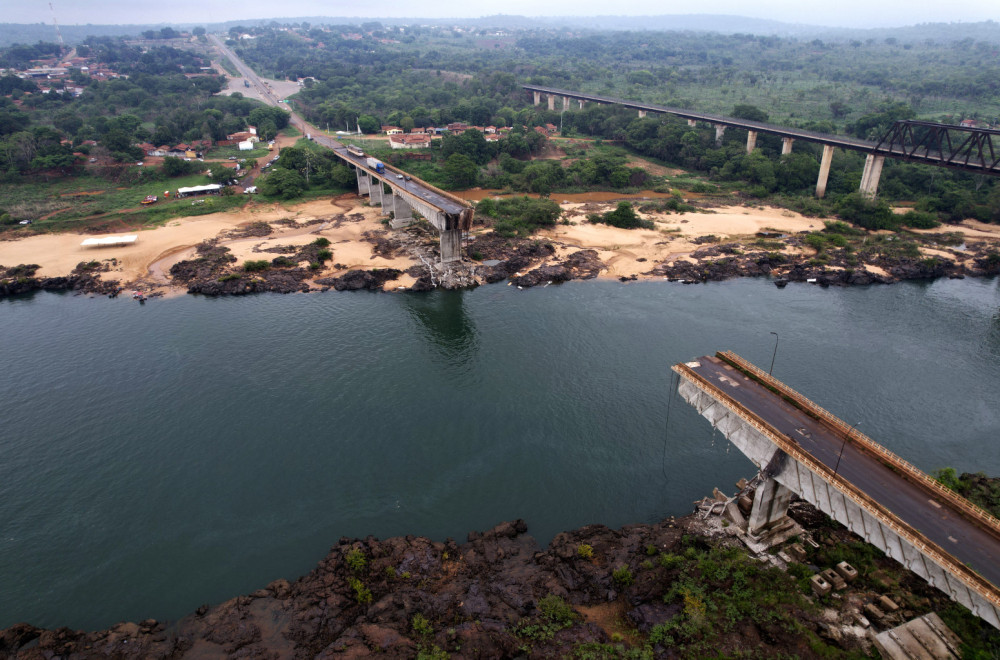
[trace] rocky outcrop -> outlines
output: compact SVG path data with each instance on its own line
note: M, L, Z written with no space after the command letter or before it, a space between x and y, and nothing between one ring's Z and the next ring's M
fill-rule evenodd
M39 629L22 623L0 632L0 656L30 659L59 656L79 658L282 657L415 657L420 653L451 653L454 658L558 657L589 644L607 644L613 640L604 621L580 615L586 610L621 603L638 629L646 631L678 614L678 607L664 605L663 596L676 569L651 568L650 556L681 548L696 523L692 519L668 520L656 524L628 526L616 531L597 524L557 535L546 550L538 546L521 520L505 522L484 533L470 533L466 543L432 541L421 537L341 539L310 573L291 583L280 579L257 591L197 612L171 624L151 620L120 624L99 632ZM765 656L781 647L763 640L757 650Z
M0 297L19 295L41 290L52 291L71 291L81 293L116 295L121 289L119 280L101 280L100 273L109 270L109 264L102 262L80 262L68 276L46 277L36 277L35 275L40 266L33 264L23 264L11 267L0 266Z
M331 286L338 291L369 290L381 290L386 282L398 279L403 272L397 269L386 268L384 269L374 269L366 271L360 270L351 270L341 276L317 279L315 283L326 286Z

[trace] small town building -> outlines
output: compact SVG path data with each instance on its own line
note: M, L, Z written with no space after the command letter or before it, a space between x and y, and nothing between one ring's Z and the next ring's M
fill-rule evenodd
M431 143L431 139L429 135L423 134L411 134L407 135L399 134L390 135L390 147L393 149L410 149L429 148Z

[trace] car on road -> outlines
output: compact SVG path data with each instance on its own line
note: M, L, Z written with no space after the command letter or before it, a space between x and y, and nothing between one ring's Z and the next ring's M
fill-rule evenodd
M396 178L401 180L404 179L404 175L402 174L398 174L397 173Z

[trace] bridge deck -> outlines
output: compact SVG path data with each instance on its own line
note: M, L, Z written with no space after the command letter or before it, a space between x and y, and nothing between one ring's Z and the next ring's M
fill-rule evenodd
M417 179L392 181L392 185L408 192L447 214L456 216L469 207L469 204L461 204L432 189ZM292 111L292 123L304 132L314 135L314 141L332 150L345 161L370 173L374 172L367 166L365 157L360 158L348 153L345 146L333 139L320 135L319 131ZM247 65L215 35L209 35L217 49L227 57L247 80L251 82L269 105L278 106L280 99L267 88L251 68ZM389 179L388 174L384 178Z
M786 137L865 152L872 152L878 146L874 142L843 136L832 135L817 132L742 119L641 102L532 85L521 85L525 90L601 103L614 104L633 109L674 115L679 117L751 130Z
M333 150L340 158L372 175L391 181L392 186L406 191L448 214L457 215L467 208L468 204L461 204L424 185L418 180L412 179L408 180L395 178L395 173L387 170L386 174L380 175L367 165L366 157L360 157L350 153L344 145L338 141L322 135L315 135L314 142Z
M717 357L706 356L689 365L696 375L723 391L754 414L758 420L780 434L792 439L800 448L832 470L836 465L843 445L843 453L837 473L949 554L977 572L995 587L1000 586L1000 530L988 530L982 523L970 520L961 510L925 487L903 477L876 456L851 443L844 444L844 434L832 429Z

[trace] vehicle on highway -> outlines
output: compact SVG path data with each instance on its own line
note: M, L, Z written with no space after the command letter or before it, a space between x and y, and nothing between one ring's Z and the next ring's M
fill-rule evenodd
M347 146L347 151L352 155L359 157L364 157L364 151L360 148L352 144Z
M396 178L401 180L404 179L404 175L402 174L398 174L397 173Z

